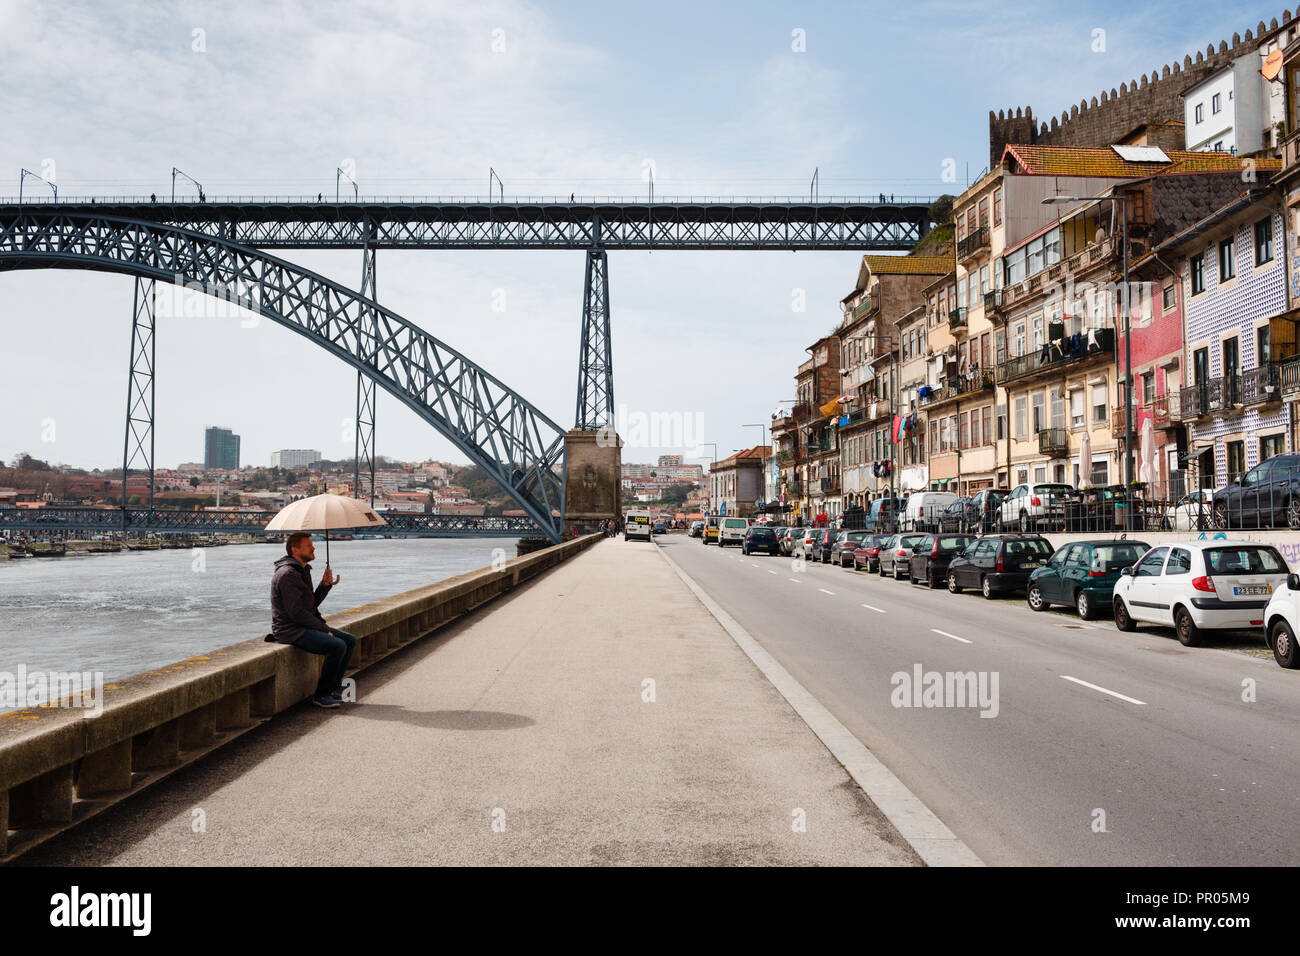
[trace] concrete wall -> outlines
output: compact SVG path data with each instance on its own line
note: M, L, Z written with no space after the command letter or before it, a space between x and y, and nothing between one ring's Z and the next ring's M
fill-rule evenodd
M310 697L318 680L322 659L287 645L266 643L262 636L105 686L102 714L92 717L70 707L37 708L0 715L0 862L8 861L35 845L122 800ZM354 674L591 546L603 536L589 535L510 560L502 570L482 569L327 617L328 624L356 635L359 641L347 673Z

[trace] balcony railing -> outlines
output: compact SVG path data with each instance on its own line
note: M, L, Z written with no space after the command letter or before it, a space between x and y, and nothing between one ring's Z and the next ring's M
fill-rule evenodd
M1243 373L1240 378L1240 401L1246 405L1265 404L1281 400L1280 377L1280 366L1269 363Z
M954 331L957 330L965 330L967 327L967 307L960 307L950 311L948 318L949 329Z
M1282 365L1280 373L1280 383L1282 394L1288 398L1300 396L1300 356L1296 356L1286 360Z
M1206 414L1205 385L1194 385L1179 390L1179 407L1176 421L1192 421Z
M957 242L958 259L963 260L974 255L983 249L989 246L990 242L989 230L987 226L982 226Z
M1122 405L1112 409L1111 424L1111 428L1112 436L1117 437L1125 436L1126 430L1126 408ZM1138 413L1140 406L1135 405L1133 411L1134 425L1135 431L1138 423Z
M1210 380L1205 387L1206 404L1205 412L1209 414L1230 412L1235 410L1235 406L1240 403L1240 378L1236 376L1223 376Z
M1091 350L1085 345L1081 351L1077 352L1061 349L1055 345L999 363L997 370L997 382L1004 383L1032 374L1044 369L1053 369L1081 361L1087 358L1114 352L1114 331L1110 329L1099 329L1095 334L1097 349Z
M820 479L820 488L823 493L835 493L839 491L840 485L840 480L838 476L832 477L824 477Z
M1040 430L1038 434L1039 446L1039 453L1055 457L1060 457L1068 452L1068 433L1066 428L1048 428Z
M870 296L865 296L858 305L853 308L851 314L853 322L857 320L868 313L872 310L872 300Z
M922 407L947 402L962 396L994 388L994 374L990 371L977 372L970 378L959 378L951 379L938 386L930 386L930 391L917 399Z
M1003 289L999 288L984 293L983 300L984 308L986 312L1000 311L1003 304Z

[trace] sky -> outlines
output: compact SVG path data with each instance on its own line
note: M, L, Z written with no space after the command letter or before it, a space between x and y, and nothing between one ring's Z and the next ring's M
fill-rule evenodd
M506 195L643 195L652 168L656 195L806 195L815 169L822 196L955 194L988 165L988 111L1028 105L1044 118L1284 13L1260 4L1004 3L529 3L512 0L460 3L0 2L0 195L17 195L20 168L48 175L65 195L167 195L173 166L202 183L208 196L334 193L336 167L351 161L362 195L486 195L490 167L501 177ZM794 373L810 345L840 321L839 300L854 286L860 255L854 252L621 252L609 253L615 403L622 423L662 421L674 427L641 428L623 458L633 463L683 451L707 458L757 444L777 404L794 398ZM0 272L0 354L6 385L0 397L0 459L21 454L90 469L122 466L134 282L128 277L80 271ZM294 332L236 316L161 316L157 330L156 467L202 460L204 426L221 424L242 435L241 464L267 465L277 448L317 448L328 458L351 458L357 373ZM566 429L574 422L584 262L580 251L383 251L377 257L378 300L495 374ZM466 461L465 455L392 397L378 393L376 452L395 459ZM360 286L361 252L289 250L274 253L353 288Z

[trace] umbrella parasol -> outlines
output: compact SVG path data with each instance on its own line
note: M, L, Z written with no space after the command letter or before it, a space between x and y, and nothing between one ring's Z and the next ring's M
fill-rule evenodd
M1139 448L1139 459L1140 465L1139 478L1143 483L1153 484L1156 479L1157 470L1156 451L1152 418L1148 417L1144 421L1142 427Z
M333 494L322 494L294 501L276 514L266 526L266 531L324 531L327 555L327 569L329 565L329 530L377 527L386 525L386 521L381 517L366 503L357 499Z
M1089 432L1085 429L1081 434L1079 440L1078 464L1079 480L1079 487L1088 487L1091 483L1092 468L1091 461L1091 441Z

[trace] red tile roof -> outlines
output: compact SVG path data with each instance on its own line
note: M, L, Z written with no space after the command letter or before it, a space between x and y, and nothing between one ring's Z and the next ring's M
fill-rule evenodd
M1003 155L1003 161L1010 157L1019 168L1019 175L1061 175L1130 178L1186 173L1243 170L1243 157L1221 152L1164 150L1171 163L1150 163L1125 161L1110 147L1079 148L1008 144ZM1281 159L1260 158L1251 160L1256 170L1277 171L1281 169Z
M952 259L947 257L864 255L863 260L873 274L933 275L940 276L953 270Z

